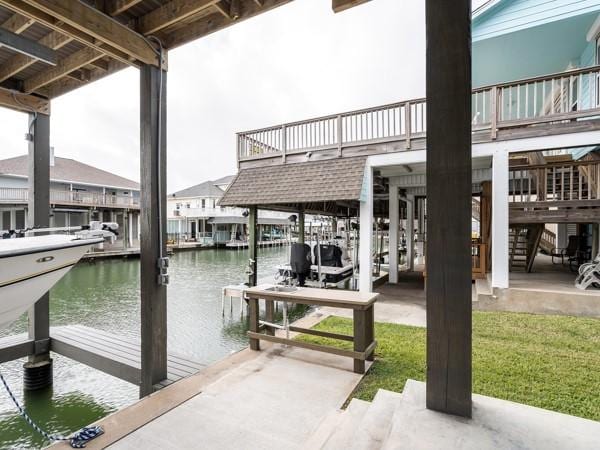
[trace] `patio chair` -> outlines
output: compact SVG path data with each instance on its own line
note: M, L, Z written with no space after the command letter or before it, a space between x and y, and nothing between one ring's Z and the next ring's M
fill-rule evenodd
M569 236L568 240L568 244L566 248L553 248L551 252L552 263L556 265L555 258L560 258L560 263L564 265L566 256L567 261L576 256L579 249L580 241L579 236Z
M575 285L577 289L585 290L592 286L596 288L600 288L600 255L595 258L593 262L589 263L582 264L579 268L578 275L576 278Z

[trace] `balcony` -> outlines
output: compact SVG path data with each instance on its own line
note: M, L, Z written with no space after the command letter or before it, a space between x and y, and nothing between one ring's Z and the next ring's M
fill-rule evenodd
M139 209L139 199L131 196L123 196L90 192L56 190L50 190L50 203L54 205L71 206L96 207L134 209ZM0 204L26 204L28 201L28 189L24 188L0 188Z
M348 156L425 148L426 126L426 99L414 99L387 105L278 125L237 134L237 156L240 167L267 164L274 159L297 161L308 152L321 153L322 157ZM546 135L549 128L569 132L594 125L587 119L600 117L600 91L599 87L600 65L556 74L474 89L472 95L472 115L473 142L485 142Z

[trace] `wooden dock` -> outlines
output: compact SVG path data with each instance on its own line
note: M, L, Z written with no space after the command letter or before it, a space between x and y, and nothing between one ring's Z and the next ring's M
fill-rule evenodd
M81 325L71 325L51 328L51 350L69 358L139 386L141 377L141 364L140 343L139 339L120 336ZM206 367L206 365L183 356L169 351L168 356L167 379L158 384L163 387L181 379L194 374Z

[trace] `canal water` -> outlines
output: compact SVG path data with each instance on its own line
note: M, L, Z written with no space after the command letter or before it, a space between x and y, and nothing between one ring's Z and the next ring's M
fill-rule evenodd
M246 346L247 321L240 319L239 305L236 301L233 316L227 311L224 318L221 312L221 288L226 285L244 282L249 252L222 249L178 252L171 257L171 282L168 288L168 341L169 349L208 364L216 361ZM54 363L54 387L42 392L22 393L22 360L1 364L0 369L19 400L23 402L31 416L47 430L67 434L135 401L138 397L138 388L130 384L53 353ZM124 336L139 336L139 260L114 260L92 263L79 263L51 291L51 322L53 326L73 324L81 324ZM4 390L0 386L0 449L27 448L38 448L47 443L32 431L15 410ZM276 265L286 261L289 249L285 247L258 249L259 278L274 276ZM9 329L0 331L0 337L26 331L26 320L24 316Z

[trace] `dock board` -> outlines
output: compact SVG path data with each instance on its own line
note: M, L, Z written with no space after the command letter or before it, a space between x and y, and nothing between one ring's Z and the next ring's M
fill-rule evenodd
M0 364L27 356L34 352L34 342L29 338L27 333L23 333L16 335L8 336L0 339Z
M51 350L69 358L139 386L141 375L140 340L134 338L119 336L81 325L70 325L51 328ZM162 387L166 386L178 380L194 374L206 367L206 365L184 356L169 352L168 359L167 379L159 383Z

